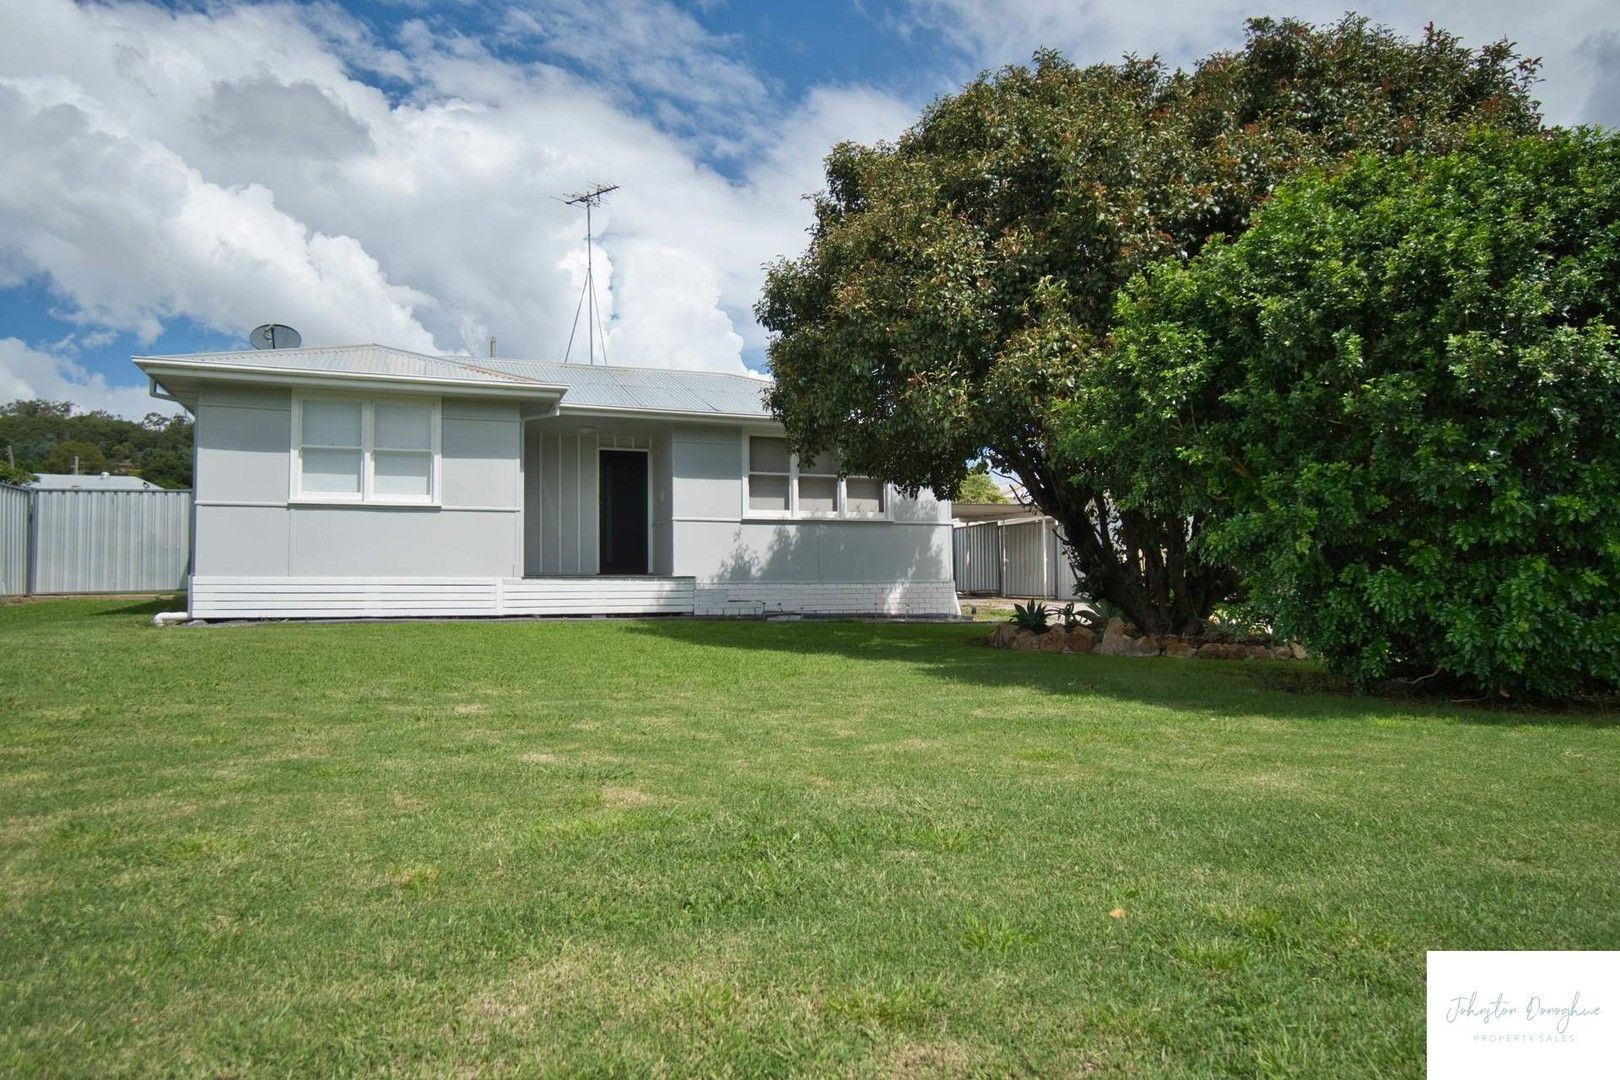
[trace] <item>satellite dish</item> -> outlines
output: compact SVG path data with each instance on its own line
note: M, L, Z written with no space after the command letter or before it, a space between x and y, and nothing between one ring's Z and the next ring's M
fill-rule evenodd
M250 342L254 348L259 350L289 348L298 348L301 344L301 336L294 328L281 324L265 324L255 328L249 335Z

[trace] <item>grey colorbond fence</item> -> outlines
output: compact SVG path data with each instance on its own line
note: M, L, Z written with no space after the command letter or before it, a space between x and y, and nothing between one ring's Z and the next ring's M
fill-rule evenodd
M953 566L958 593L1066 600L1079 598L1078 585L1054 525L1049 517L1005 522L993 521L960 526L953 530Z
M3 581L5 594L40 594L150 592L182 589L189 571L191 492L159 490L7 489L0 507L0 537L4 540ZM12 518L21 517L20 529Z
M15 595L27 592L29 511L30 493L21 488L0 484L0 595Z
M999 595L1001 591L1001 557L1000 526L998 522L985 522L953 528L953 569L957 592L967 594Z

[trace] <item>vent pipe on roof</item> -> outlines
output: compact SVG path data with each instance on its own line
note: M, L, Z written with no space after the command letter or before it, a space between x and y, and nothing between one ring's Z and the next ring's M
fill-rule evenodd
M496 337L492 335L489 339L489 357L493 359L497 356L497 341Z

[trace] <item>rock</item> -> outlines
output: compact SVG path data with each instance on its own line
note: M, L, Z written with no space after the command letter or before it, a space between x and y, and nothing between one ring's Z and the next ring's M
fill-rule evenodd
M1212 642L1200 646L1195 653L1196 658L1216 660L1231 660L1245 658L1245 646L1228 643Z
M1106 655L1123 655L1127 653L1129 639L1125 632L1123 619L1116 617L1110 619L1106 625L1101 642L1096 645L1095 652Z
M1251 660L1268 660L1272 658L1271 650L1267 646L1261 645L1247 645L1243 646L1244 654L1244 659Z
M1278 645L1272 647L1270 651L1272 659L1285 661L1293 659L1292 653L1290 649L1287 645Z
M1021 651L1038 651L1041 647L1041 640L1044 635L1038 635L1026 629L1018 629L1010 641L1010 648Z
M1308 658L1308 654L1302 645L1296 641L1291 641L1288 645L1292 658L1296 660L1304 660Z
M1181 659L1191 659L1196 653L1198 649L1184 640L1176 638L1168 638L1162 640L1161 655Z
M1040 650L1044 652L1060 653L1064 651L1066 646L1066 635L1061 629L1053 628L1040 636Z
M1088 653L1094 650L1096 642L1096 636L1093 631L1083 626L1072 629L1066 632L1066 642L1069 653Z
M1133 637L1126 633L1122 619L1114 618L1107 625L1101 643L1096 646L1095 651L1100 654L1109 655L1126 655L1147 656L1158 655L1159 646L1156 640L1149 636Z

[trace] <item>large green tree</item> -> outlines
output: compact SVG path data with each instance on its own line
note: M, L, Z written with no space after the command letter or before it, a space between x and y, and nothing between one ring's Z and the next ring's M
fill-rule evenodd
M1620 683L1620 137L1559 133L1518 139L1482 135L1454 155L1357 158L1347 169L1303 175L1282 186L1241 239L1212 245L1188 264L1159 266L1129 288L1094 390L1068 406L1069 437L1082 459L1119 455L1131 461L1136 485L1115 492L1129 506L1212 518L1205 544L1244 572L1250 600L1340 669L1359 678L1446 676L1480 691L1552 696Z
M1118 508L1109 492L1122 481L1086 460L1055 463L1051 408L1085 389L1096 348L1107 340L1120 287L1146 265L1194 256L1214 234L1239 234L1281 177L1360 149L1386 153L1448 150L1479 124L1525 133L1540 127L1529 89L1535 67L1502 42L1472 51L1439 30L1411 42L1355 17L1323 29L1292 21L1251 21L1244 49L1207 58L1192 71L1171 71L1152 58L1079 68L1050 53L982 78L935 104L894 144L838 146L829 157L807 252L771 266L757 315L774 336L768 353L776 380L769 401L801 453L835 448L845 469L952 496L968 463L982 459L1017 478L1058 525L1088 586L1147 630L1191 630L1238 585L1231 570L1192 557L1202 520Z

